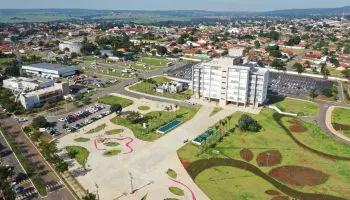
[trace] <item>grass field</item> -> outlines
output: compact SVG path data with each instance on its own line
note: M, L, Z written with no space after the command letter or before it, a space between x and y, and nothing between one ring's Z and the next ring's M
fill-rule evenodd
M269 96L269 102L279 108L281 111L286 112L293 113L297 114L301 116L313 116L317 115L319 111L319 107L318 104L311 102L294 99L275 96Z
M178 196L184 196L184 191L181 189L177 187L169 187L169 191L174 194Z
M116 104L120 104L123 108L133 104L133 101L128 99L116 96L110 95L106 95L102 97L97 101L104 103L105 104L111 105Z
M145 57L141 58L137 61L144 63L148 65L159 67L167 66L165 65L169 62L167 60L156 58Z
M166 93L164 94L158 93L155 91L156 85L151 83L146 82L142 81L144 82L140 82L128 88L131 90L152 95L158 96L175 99L182 100L184 100L191 97L192 93L192 91L188 89L180 93L173 94L171 93ZM151 78L154 80L159 84L166 82L170 82L173 81L167 78L163 77L160 76L160 77Z
M97 72L102 75L106 75L111 76L125 78L131 78L135 77L135 75L123 73L121 72L115 72L111 71L105 72L107 71L102 72L102 71Z
M350 109L342 108L335 108L332 113L332 123L335 129L339 132L343 134L348 137L350 137Z
M78 137L80 138L75 138L74 141L77 142L86 142L91 140L88 138Z
M244 148L248 148L254 153L254 159L249 162L267 174L273 167L259 167L255 157L260 153L269 150L279 150L282 156L281 164L276 166L295 165L309 167L323 172L329 175L329 179L323 184L315 186L305 186L301 187L285 184L292 188L304 192L319 193L333 195L340 197L350 197L350 188L343 186L350 184L350 174L348 169L350 166L350 161L343 161L324 158L297 145L282 127L277 123L273 117L274 111L269 109L263 109L259 115L251 115L262 127L259 133L242 132L238 129L236 129L215 146L200 154L200 148L193 144L188 144L181 148L178 152L180 159L189 162L201 159L216 158L230 158L238 160L243 160L240 155L240 151ZM271 197L263 192L268 189L275 189L271 184L249 172L229 167L213 167L202 172L195 178L195 183L207 194L210 199L217 200L225 200L229 197L233 199L271 199ZM300 142L319 151L334 155L345 156L350 157L350 147L339 142L325 133L314 124L302 121L302 123L308 130L301 133L292 133ZM237 112L232 115L229 125L234 126L237 122L242 113ZM284 126L289 127L288 121L295 118L289 117L282 117L282 122Z
M0 58L0 65L2 65L12 61L16 59L17 58Z
M114 150L109 150L103 153L104 156L108 157L117 155L122 151L120 150L116 150L118 149Z
M116 135L124 131L121 129L113 129L111 130L106 132L105 134L108 135Z
M166 124L176 119L181 121L183 123L190 119L196 114L200 107L191 108L185 107L181 107L178 111L169 112L165 111L158 111L150 112L144 115L144 119L141 123L132 124L128 119L117 116L111 120L114 123L131 129L136 138L147 141L153 141L157 139L163 135L156 132L157 129ZM147 123L147 129L144 129L142 125L143 122Z
M65 148L68 153L74 155L74 157L73 157L80 165L84 166L87 161L89 155L89 151L85 148L80 146L68 146Z
M92 129L91 129L87 132L85 133L88 134L96 133L103 130L106 126L105 122L104 124L102 124Z
M148 106L139 106L138 109L143 111L148 110L151 108Z
M213 107L212 113L211 111L210 116L212 116L216 114L222 110L222 108L220 107L215 107L214 109Z
M17 15L13 16L1 16L0 18L0 22L3 23L9 23L28 22L43 22L56 21L60 20L73 19L71 18L77 19L76 17L62 16L44 15Z

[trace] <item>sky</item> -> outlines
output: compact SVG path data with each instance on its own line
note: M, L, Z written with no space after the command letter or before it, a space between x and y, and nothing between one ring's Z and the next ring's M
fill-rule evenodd
M0 8L18 8L22 9L35 8L76 8L97 9L120 10L197 10L220 11L266 11L282 9L301 8L330 8L346 6L350 5L350 0L0 0Z

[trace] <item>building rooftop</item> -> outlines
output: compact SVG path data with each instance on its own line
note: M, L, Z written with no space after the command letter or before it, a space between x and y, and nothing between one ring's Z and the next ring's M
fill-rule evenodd
M23 94L25 97L38 96L39 96L46 93L52 92L58 90L62 90L62 84L64 83L57 83L53 86L41 89L27 93Z
M64 65L58 64L42 63L36 63L38 64L34 64L28 65L28 67L41 68L39 69L51 70L58 71L60 73L64 73L74 71L76 70L76 68Z
M39 77L35 78L19 77L12 77L5 80L8 80L6 81L19 82L24 82L22 81L26 82L39 83L44 83L50 81L51 81L51 80Z

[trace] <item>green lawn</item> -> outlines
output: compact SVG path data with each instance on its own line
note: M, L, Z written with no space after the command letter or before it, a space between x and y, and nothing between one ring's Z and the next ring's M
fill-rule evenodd
M108 71L110 72L103 71L105 72L99 71L98 73L102 75L106 75L118 77L125 78L131 78L135 77L135 75L123 73L122 72L118 72Z
M111 105L116 104L120 104L123 108L133 104L133 101L128 99L116 96L110 95L106 95L102 97L97 101L104 103L105 104Z
M109 157L117 155L122 151L120 150L109 150L103 153L103 155L107 157Z
M177 173L172 169L168 169L166 173L168 174L168 176L174 179L178 178L177 177Z
M158 67L166 66L166 65L169 61L162 59L154 58L150 58L142 57L144 58L140 58L137 62L145 63L145 64Z
M119 146L119 143L117 142L107 142L103 143L105 146L113 147L118 146Z
M138 109L143 111L148 110L151 108L148 106L139 106Z
M120 133L124 131L121 129L114 129L109 131L108 131L104 134L109 135L115 135Z
M343 134L348 137L350 137L350 107L349 109L343 108L338 108L340 107L336 108L335 108L332 113L332 123L335 129L339 132Z
M184 196L184 191L181 189L177 187L169 187L169 191L174 194L178 196Z
M183 123L190 119L196 114L200 107L188 108L190 107L181 107L178 111L169 112L165 111L158 111L150 112L144 115L144 121L140 123L133 124L125 118L118 116L110 120L114 123L131 129L136 138L147 141L153 141L157 139L163 135L156 132L156 130L162 126L176 119L181 121ZM145 129L141 126L143 122L147 123L147 129Z
M80 138L75 138L74 141L79 142L86 142L91 140L88 138L78 137Z
M254 158L250 163L260 168L263 172L267 173L275 167L259 167L256 160L256 156L263 151L272 150L279 150L282 156L281 164L276 166L291 165L295 165L309 167L324 172L330 176L326 183L315 186L305 186L301 187L289 185L288 186L299 191L334 195L340 197L350 197L350 188L345 188L342 186L350 184L350 172L349 174L350 161L346 161L327 159L303 148L297 145L280 125L273 118L274 111L270 109L263 109L259 115L250 114L263 128L257 133L242 132L237 128L228 136L224 137L222 141L217 143L215 147L209 148L206 152L202 153L199 147L193 144L188 144L177 151L180 159L191 162L201 159L206 159L214 157L225 158L232 158L238 160L243 160L240 156L240 151L244 148L248 148L254 153ZM196 177L195 182L208 196L212 200L225 200L229 197L233 199L272 199L263 192L268 189L275 189L271 184L260 178L248 172L229 167L215 167L202 172ZM350 157L350 146L341 143L322 131L316 124L302 121L303 125L309 129L305 132L299 133L292 133L299 141L308 146L322 152L333 155ZM242 113L236 112L231 117L229 124L232 127L236 125ZM288 129L291 125L288 121L295 118L289 117L282 117L282 122Z
M128 88L131 90L152 95L164 97L174 99L180 100L184 100L191 97L192 93L192 91L188 89L180 93L173 94L169 93L162 94L155 91L156 86L157 85L146 82L142 81L144 82L140 82ZM151 78L157 82L157 84L158 84L166 82L170 82L173 80L163 77L160 76L160 77Z
M269 96L270 102L272 104L279 108L280 110L284 112L288 112L297 114L301 116L313 116L317 115L319 111L319 107L318 104L311 102L288 98L273 96Z
M102 124L92 129L91 129L87 132L85 133L88 134L96 133L103 130L106 126L105 122L104 124Z
M89 151L85 148L80 146L68 146L64 149L70 154L72 154L75 156L73 157L80 165L84 166L87 161L89 155Z
M15 60L17 58L13 57L15 58L0 58L0 65L8 63Z
M84 56L84 61L88 61L93 62L91 61L96 61L96 58L93 56L86 56L85 58Z
M222 110L222 108L220 107L215 107L214 109L213 107L212 113L211 111L210 116L212 116L216 114Z

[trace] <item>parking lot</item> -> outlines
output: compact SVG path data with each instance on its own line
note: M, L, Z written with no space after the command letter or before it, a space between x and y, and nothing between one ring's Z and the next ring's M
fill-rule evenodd
M67 115L60 117L49 118L48 121L53 124L55 124L55 128L54 129L59 133L67 133L78 130L79 129L110 114L110 106L105 104L92 104L94 105L90 105L86 106L75 112L70 113Z
M180 66L176 68L170 68L169 71L168 76L181 79L190 80L192 79L192 66L196 64L197 63L189 63Z
M332 88L333 83L331 81L302 76L292 75L288 74L276 73L270 72L269 77L269 87L268 85L269 92L273 93L277 95L284 95L305 96L311 89L316 89L317 93L321 95L323 87L324 88Z

